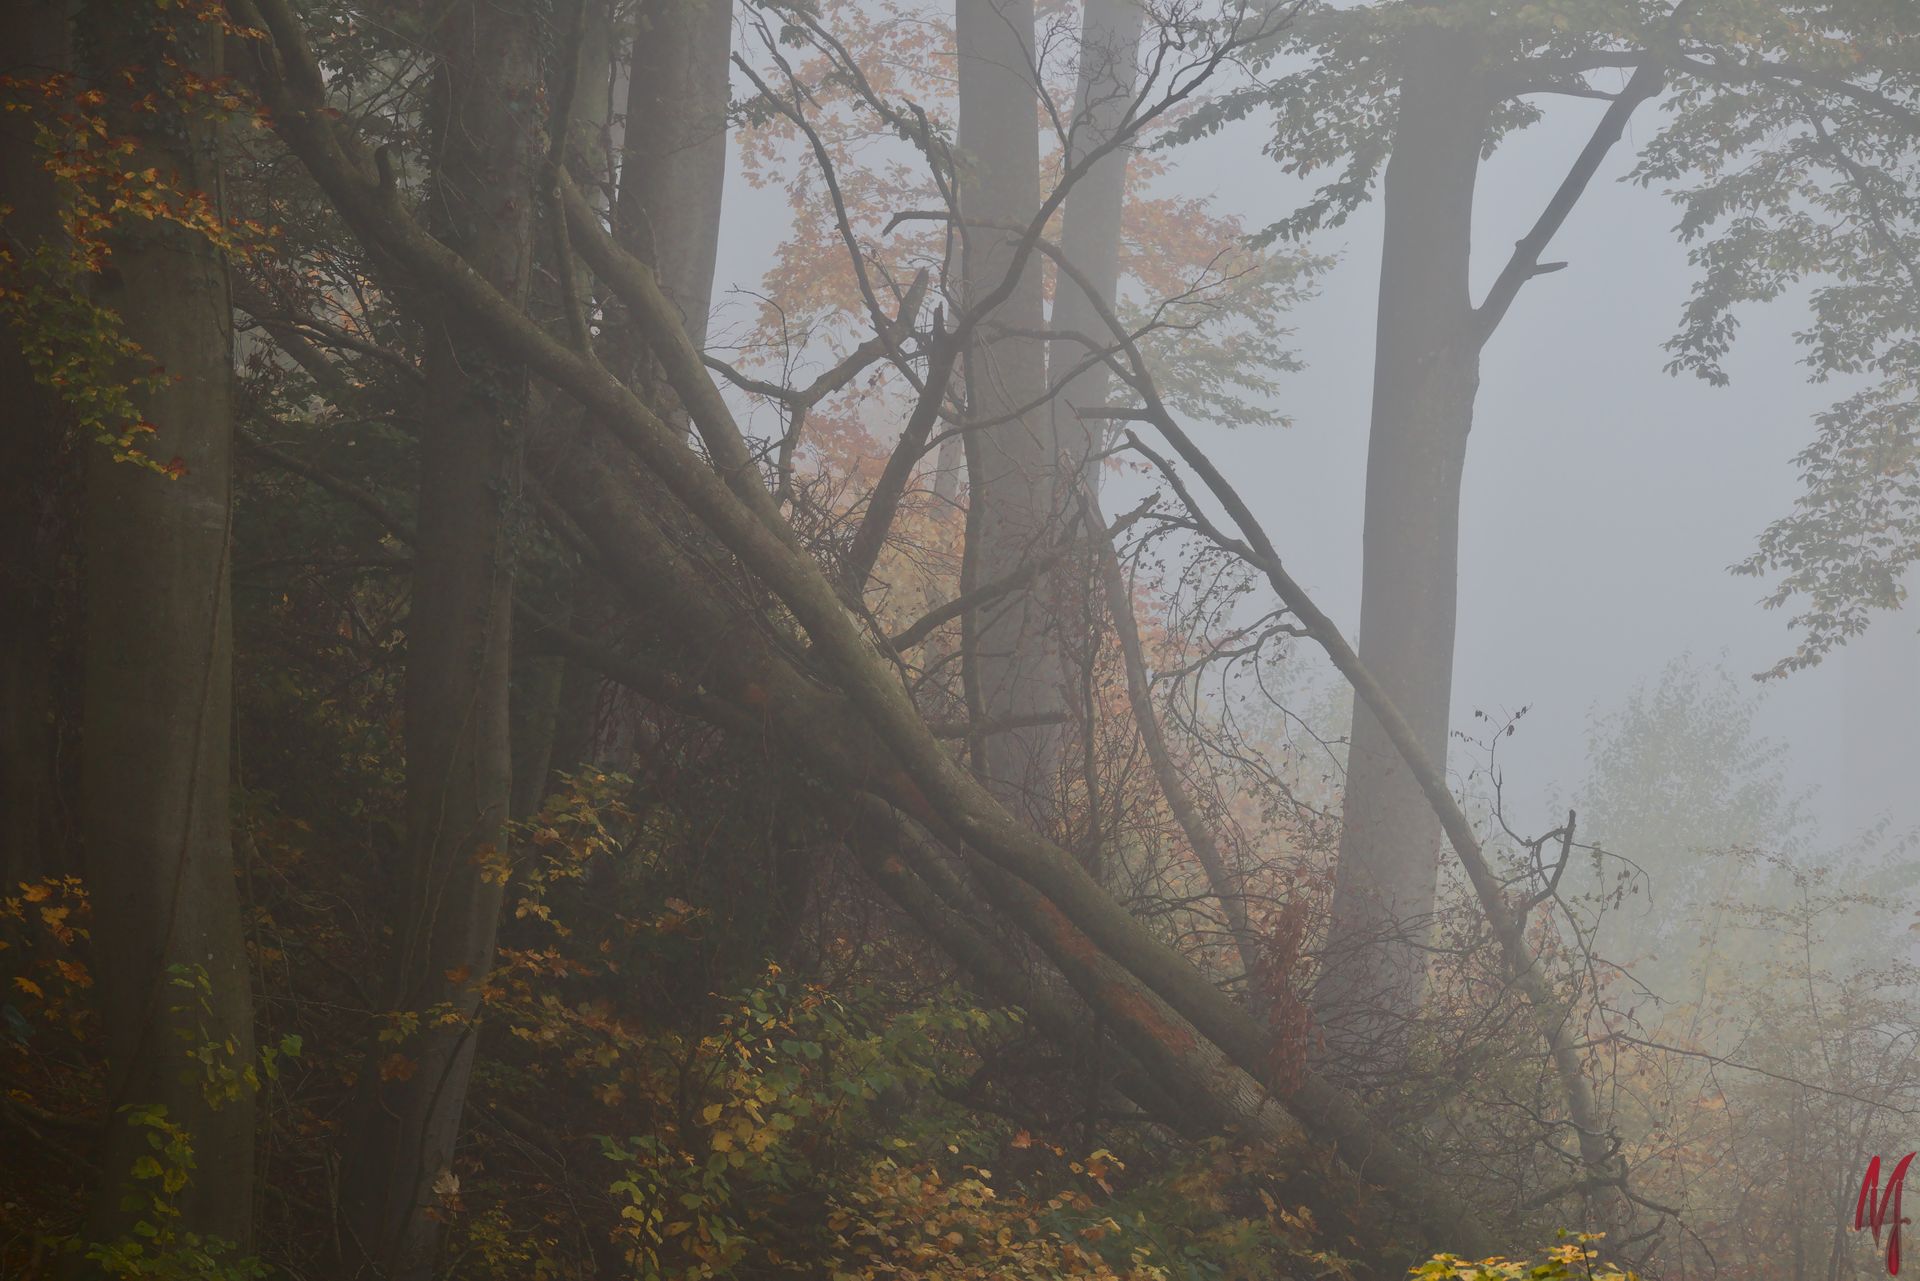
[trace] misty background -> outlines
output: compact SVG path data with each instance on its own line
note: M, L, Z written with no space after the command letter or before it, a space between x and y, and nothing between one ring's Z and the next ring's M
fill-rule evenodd
M1641 111L1546 254L1569 268L1533 281L1485 352L1462 502L1453 726L1471 733L1476 709L1499 719L1529 709L1500 755L1510 819L1521 827L1550 828L1587 773L1590 719L1610 713L1681 657L1703 673L1725 673L1741 698L1756 700L1755 732L1779 747L1785 793L1799 799L1815 844L1831 853L1884 820L1893 834L1920 824L1920 640L1913 611L1877 616L1874 628L1813 668L1761 683L1751 679L1793 649L1787 611L1761 607L1773 582L1729 573L1802 491L1795 457L1813 437L1813 416L1846 393L1845 382L1809 383L1793 334L1805 324L1804 290L1745 311L1727 388L1664 372L1664 349L1695 278L1664 190L1621 182L1660 119L1652 108ZM1305 247L1336 258L1311 299L1283 319L1305 368L1284 377L1276 408L1292 425L1239 431L1193 423L1195 438L1239 485L1297 577L1353 639L1359 607L1364 487L1379 270L1380 210L1374 202ZM1509 138L1482 168L1476 194L1474 284L1479 298L1556 187L1605 105L1548 98L1543 121ZM1265 125L1257 118L1172 151L1164 185L1216 196L1253 231L1280 219L1312 185L1257 157ZM730 153L715 291L717 340L748 322L762 278L792 226L785 193L747 183ZM1458 742L1449 762L1456 776L1483 758Z

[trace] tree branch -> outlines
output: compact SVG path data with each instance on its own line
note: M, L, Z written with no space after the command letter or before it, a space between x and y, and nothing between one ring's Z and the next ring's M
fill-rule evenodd
M1665 75L1658 65L1650 61L1637 68L1622 91L1616 96L1531 230L1516 245L1515 250L1474 315L1477 342L1483 345L1497 328L1527 280L1542 273L1538 259L1580 199L1607 154L1619 140L1631 115L1645 101L1661 92Z

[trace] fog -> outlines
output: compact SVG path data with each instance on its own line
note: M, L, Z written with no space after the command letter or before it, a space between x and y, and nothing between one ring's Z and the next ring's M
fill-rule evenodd
M1920 1063L1920 605L1856 625L1920 554L1920 5L1880 0L290 0L0 1L0 1278L72 1281L1864 1281L1897 1273Z
M1813 416L1844 395L1845 382L1810 383L1794 335L1806 322L1804 296L1746 309L1726 388L1665 370L1664 350L1697 274L1673 229L1678 214L1662 189L1622 182L1656 116L1643 108L1549 249L1570 267L1530 283L1485 352L1463 495L1453 719L1456 731L1472 731L1471 713L1529 711L1501 759L1514 817L1549 827L1553 804L1577 793L1586 768L1589 725L1680 656L1746 684L1794 648L1788 612L1760 606L1772 582L1729 572L1802 491L1795 457L1813 436ZM1350 636L1357 634L1365 470L1379 271L1380 209L1369 201L1343 227L1314 236L1305 247L1338 258L1311 300L1283 318L1305 368L1287 376L1276 408L1293 422L1282 430L1198 429L1206 448L1233 474L1295 573ZM1901 615L1879 615L1870 631L1813 668L1741 690L1758 701L1757 732L1784 747L1785 789L1804 796L1821 845L1837 851L1884 821L1897 833L1920 823L1920 638ZM1601 112L1590 104L1551 99L1541 122L1510 138L1482 168L1476 192L1474 282L1479 297L1549 197ZM1271 161L1248 159L1263 141L1261 124L1243 123L1176 151L1165 186L1209 192L1254 230L1278 220L1311 190ZM748 184L731 158L715 293L720 332L758 297L774 249L792 230L784 195ZM1463 744L1450 760L1456 773L1480 762Z

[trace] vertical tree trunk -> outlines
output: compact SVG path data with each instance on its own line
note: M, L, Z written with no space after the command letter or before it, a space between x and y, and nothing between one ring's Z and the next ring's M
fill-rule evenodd
M1055 532L1057 451L1047 408L1037 406L1046 391L1045 346L1029 337L1043 326L1043 281L1037 259L1028 263L1011 294L983 324L964 361L970 419L999 422L966 433L969 482L969 586L1006 578L1043 548ZM956 0L961 215L966 222L962 300L970 308L1007 278L1017 237L976 224L1026 225L1039 209L1038 100L1033 70L1034 0ZM1043 584L1009 593L964 620L975 713L989 721L1062 707L1062 679ZM1041 726L991 734L978 744L976 763L1001 798L1030 819L1045 822L1053 808L1051 792L1062 739L1057 726Z
M1084 12L1073 120L1073 148L1068 160L1071 165L1111 139L1125 123L1138 80L1136 59L1145 12L1135 0L1088 0ZM1063 254L1094 288L1099 302L1111 309L1117 297L1127 158L1124 147L1098 160L1070 192L1064 204ZM1050 344L1048 367L1053 384L1066 382L1050 405L1054 433L1064 452L1063 480L1071 482L1076 474L1097 495L1100 468L1087 462L1102 441L1097 423L1082 422L1074 411L1104 404L1111 372L1100 364L1067 381L1066 374L1093 355L1082 341L1059 337ZM1101 343L1112 343L1088 295L1062 272L1056 279L1051 329L1063 334L1081 334Z
M697 346L704 344L716 261L727 149L732 0L644 0L640 6L627 103L621 181L613 226L617 241L656 268L663 292L680 307L689 336Z
M1367 476L1359 655L1409 721L1432 760L1444 763L1448 737L1455 622L1460 483L1478 380L1478 350L1468 280L1473 192L1491 99L1476 68L1476 46L1468 34L1431 28L1409 35L1393 151L1383 180L1384 230L1372 422ZM1436 899L1440 823L1378 722L1356 698L1331 925L1314 1001L1336 1059L1360 1070L1393 1067L1407 1022L1418 1010L1425 969L1424 942Z
M175 480L113 458L107 449L88 444L84 532L86 587L83 791L85 869L92 890L95 956L112 1077L101 1186L88 1232L95 1241L121 1240L141 1216L120 1206L136 1160L151 1153L138 1109L165 1108L164 1121L191 1136L195 1166L173 1229L248 1243L253 1197L254 1096L242 1076L254 1062L250 979L231 850L229 804L231 621L229 588L232 340L228 271L223 252L203 236L164 221L129 221L116 235L96 296L167 377L166 386L136 397L154 432L140 443L155 459L179 458L187 470ZM84 14L90 69L117 97L120 74L156 75L164 54L198 77L219 74L220 33L183 12L100 3ZM113 124L139 144L127 166L157 168L182 190L217 192L221 179L218 127L202 117L116 109ZM213 1054L205 1067L187 1057L209 1046Z
M587 702L601 683L596 674L577 671L559 654L525 652L517 647L511 673L510 715L513 746L511 817L528 818L543 805L555 768L570 770L587 757L593 714ZM568 108L568 142L561 163L579 177L588 191L603 193L612 176L615 0L579 0L580 38ZM554 270L535 269L536 312L563 316L573 301L589 307L594 285L584 264L574 263L571 302L560 288L558 242L551 226L533 251L536 264L544 256ZM576 626L590 595L578 576L551 583L548 592L522 593L521 603ZM529 394L528 440L551 428L571 429L582 410L567 397L536 383Z
M482 987L493 957L505 874L504 827L510 803L509 663L512 586L510 511L518 486L526 374L490 355L455 311L429 317L419 507L406 688L408 847L394 922L392 1010L419 1025L390 1058L369 1065L368 1100L347 1180L349 1224L373 1268L382 1275L414 1281L430 1276L439 1236L436 1183L450 1170L472 1068ZM539 118L538 9L529 0L464 0L451 6L435 35L443 64L431 205L437 231L487 282L518 303L528 288Z
M0 325L0 602L0 782L0 887L10 891L21 882L72 869L66 854L67 835L60 817L63 781L58 766L61 648L56 633L65 563L73 534L71 466L64 420L57 398L37 381L14 334ZM13 208L6 217L5 239L18 260L59 234L54 184L35 149L33 122L21 114L0 114L0 190ZM0 8L0 66L22 77L70 66L68 5L30 1Z
M679 308L691 341L703 347L710 315L727 156L732 0L643 0L635 17L632 61L615 90L625 87L624 116L618 123L619 182L611 226L616 240L627 251L655 268L663 291ZM576 666L569 669L563 694L562 760L622 770L630 766L640 722L641 700L624 686ZM608 359L668 422L687 423L663 380L651 370L638 336L618 324L611 327ZM620 628L623 608L603 583L591 578L582 582L574 603L577 629L596 635ZM608 465L623 466L618 457L607 455Z

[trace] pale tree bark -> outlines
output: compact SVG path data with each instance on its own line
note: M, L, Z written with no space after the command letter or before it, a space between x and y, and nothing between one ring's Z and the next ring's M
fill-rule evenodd
M612 220L614 236L624 249L653 267L695 344L704 346L711 307L727 157L732 0L643 0L633 18L631 60L613 87L623 101L615 135L620 163ZM642 704L631 691L596 674L570 668L563 696L566 742L562 758L616 770L630 767L642 721ZM618 320L610 329L608 360L646 394L650 404L671 421L686 423L669 391L648 364L642 339ZM597 579L583 580L573 606L578 625L589 634L607 634L624 626L620 608Z
M624 129L620 187L614 213L615 240L658 271L661 287L675 304L695 345L704 345L712 294L727 153L732 0L642 0L638 13Z
M362 1083L365 1101L344 1186L349 1225L366 1262L379 1275L409 1281L430 1276L439 1238L436 1183L449 1173L472 1070L482 987L493 957L505 877L505 826L510 804L509 662L512 609L511 507L517 496L526 383L524 366L498 360L479 342L461 308L428 300L420 491L405 701L407 744L407 845L396 904L390 1018L419 1021L407 1039L376 1051ZM520 306L527 296L539 145L536 111L541 85L537 35L541 9L529 0L465 0L448 7L433 37L441 62L430 208L438 233L482 280Z
M1100 315L1112 312L1118 289L1128 150L1121 146L1085 162L1118 136L1131 114L1137 79L1136 60L1145 11L1133 0L1089 0L1083 11L1074 103L1064 147L1063 173L1087 165L1068 190L1062 209L1061 253L1073 271L1056 270L1049 327L1055 335L1047 349L1048 438L1055 457L1054 510L1080 510L1095 523L1102 466L1094 457L1106 437L1101 422L1080 419L1078 411L1103 404L1111 372L1099 360L1104 345ZM1093 556L1074 560L1071 572L1057 578L1052 607L1062 615L1073 608L1069 594L1057 588L1072 581L1085 625L1063 639L1061 701L1078 705L1081 721L1078 742L1086 815L1082 855L1101 867L1106 843L1093 683L1104 628L1099 626L1102 571L1100 537L1090 540Z
M75 478L59 399L38 381L14 334L0 325L0 600L7 603L0 610L0 890L11 891L21 882L72 869L62 803L65 784L58 763L63 712L59 690L62 661L56 631L67 554L73 539ZM59 232L54 184L35 149L33 121L23 113L0 114L0 189L11 208L4 223L4 242L16 261L24 262ZM23 78L71 68L68 4L29 1L0 8L0 68Z
M1459 494L1479 372L1479 349L1468 278L1473 192L1492 99L1479 69L1476 45L1467 33L1430 28L1408 36L1393 149L1383 182L1384 233L1364 534L1359 656L1406 718L1428 758L1445 767L1455 627ZM1374 715L1356 698L1343 806L1343 826L1330 926L1315 994L1316 1014L1326 1031L1331 1060L1362 1071L1397 1067L1409 1021L1417 1011L1426 971L1424 944L1435 903L1441 832L1434 810Z
M245 1078L254 1063L250 978L232 856L230 817L232 337L228 268L224 252L203 235L166 221L129 221L112 235L111 262L94 295L167 378L158 390L136 389L136 402L155 430L138 443L154 459L180 459L185 472L172 480L88 443L83 543L86 599L82 778L84 866L92 897L94 954L110 1071L100 1186L87 1232L96 1243L121 1240L141 1216L122 1207L136 1160L148 1155L156 1109L191 1140L195 1164L172 1228L247 1246L253 1209L254 1098ZM150 74L165 54L198 77L220 74L220 31L181 12L101 3L83 12L90 72L118 90L120 73ZM202 116L110 108L114 126L138 143L129 167L158 169L183 191L219 192L221 129Z
M969 429L964 440L970 489L963 591L1007 577L1044 549L1056 531L1057 445L1046 406L1045 346L1031 337L1043 328L1043 279L1037 262L1029 260L1006 298L981 324L964 360L968 418L988 425ZM998 227L1026 227L1040 207L1037 91L1033 49L1035 14L1033 0L957 0L955 21L959 110L959 206L964 229L962 303L971 309L1002 286L1014 264L1016 237ZM1063 675L1051 630L1045 583L1011 592L962 620L971 715L981 724L1061 707ZM976 743L976 766L1003 800L1039 823L1049 820L1062 736L1057 726L1039 725L987 735Z
M1094 494L1099 493L1100 467L1090 460L1101 442L1097 425L1080 419L1076 411L1104 405L1111 374L1103 362L1068 378L1069 373L1100 353L1085 340L1104 346L1109 343L1098 307L1076 280L1061 272L1056 279L1050 327L1058 334L1049 347L1048 374L1057 392L1049 404L1054 434L1064 456L1063 481L1078 479ZM1090 152L1112 140L1125 125L1136 93L1138 51L1145 13L1137 0L1088 0L1084 10L1068 166L1080 163ZM1107 311L1115 306L1120 274L1120 255L1128 153L1124 146L1101 157L1077 181L1064 201L1061 251Z
M1473 187L1496 93L1471 32L1434 26L1408 36L1394 149L1385 176L1382 276L1364 533L1362 607L1357 660L1403 719L1408 741L1397 743L1367 699L1356 693L1336 888L1316 1005L1330 1049L1363 1074L1400 1067L1408 1023L1417 1014L1425 972L1424 945L1436 899L1438 834L1452 798L1435 787L1444 778L1455 628L1460 487L1479 374L1479 354L1530 279L1548 269L1539 258L1579 201L1639 106L1660 93L1665 77L1657 62L1642 63L1615 96L1532 227L1516 244L1481 304L1471 305L1468 283ZM1470 831L1448 832L1492 918L1501 911L1465 847ZM1570 1094L1578 1093L1577 1073L1555 1048ZM1582 1150L1593 1161L1604 1145L1598 1135L1583 1135ZM1410 760L1430 761L1435 777L1422 782Z

